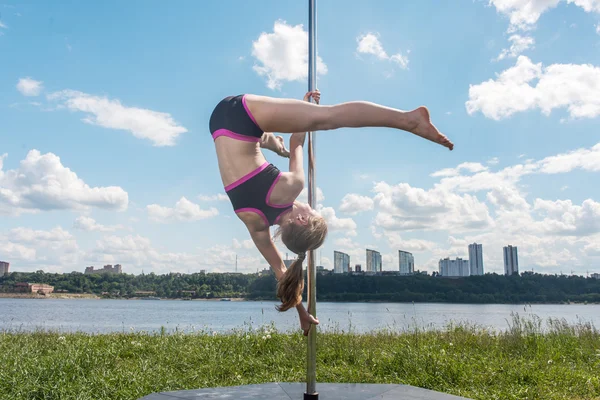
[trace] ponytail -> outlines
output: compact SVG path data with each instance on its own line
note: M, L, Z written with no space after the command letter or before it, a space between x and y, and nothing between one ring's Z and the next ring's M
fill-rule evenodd
M282 302L282 304L276 307L278 311L283 312L301 303L302 301L302 295L304 288L304 283L303 262L306 256L306 252L301 252L286 272L283 277L278 283L277 288L277 296Z

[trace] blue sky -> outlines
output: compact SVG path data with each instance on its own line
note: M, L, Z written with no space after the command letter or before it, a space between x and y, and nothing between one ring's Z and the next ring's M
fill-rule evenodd
M367 246L383 252L383 270L398 270L398 249L412 251L417 269L435 271L439 258L467 256L467 243L483 243L485 272L502 272L502 245L518 245L521 269L582 274L600 270L600 185L600 134L600 0L499 0L463 2L441 5L435 1L412 2L329 0L318 2L319 87L324 104L363 99L407 110L427 104L435 124L457 145L453 152L404 132L387 129L347 129L317 133L317 183L322 193L319 209L329 222L331 233L320 254L323 265L332 269L333 249L349 252L352 264L363 263ZM0 3L0 259L11 262L13 270L82 271L86 266L121 263L125 272L233 271L236 254L240 271L251 272L267 267L224 196L207 122L214 106L223 96L244 93L301 98L306 90L307 1L267 1L256 3L179 1L174 5L159 1L49 3L40 1ZM287 161L266 153L267 159L284 170Z

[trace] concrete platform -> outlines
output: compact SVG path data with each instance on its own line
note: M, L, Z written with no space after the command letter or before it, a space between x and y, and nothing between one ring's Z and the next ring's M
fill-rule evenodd
M306 383L268 383L264 384L177 391L150 394L138 400L160 400L195 399L210 400L217 399L224 400L229 399L242 400L302 400L306 387ZM319 395L319 400L459 400L469 400L464 398L406 385L386 384L345 384L317 383L316 389Z

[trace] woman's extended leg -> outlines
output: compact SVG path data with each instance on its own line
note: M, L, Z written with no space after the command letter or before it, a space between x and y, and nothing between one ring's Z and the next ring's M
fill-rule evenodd
M384 127L400 129L407 131L444 146L452 150L454 145L431 124L428 110L424 106L408 112L365 101L356 101L332 105L320 105L293 99L268 97L249 94L245 96L246 104L256 122L263 131L287 133L330 130L346 127Z

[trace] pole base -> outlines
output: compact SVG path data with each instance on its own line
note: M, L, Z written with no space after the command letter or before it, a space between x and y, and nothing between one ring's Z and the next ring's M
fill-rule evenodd
M304 400L318 400L319 396L319 394L317 393L310 394L305 392L304 395Z

